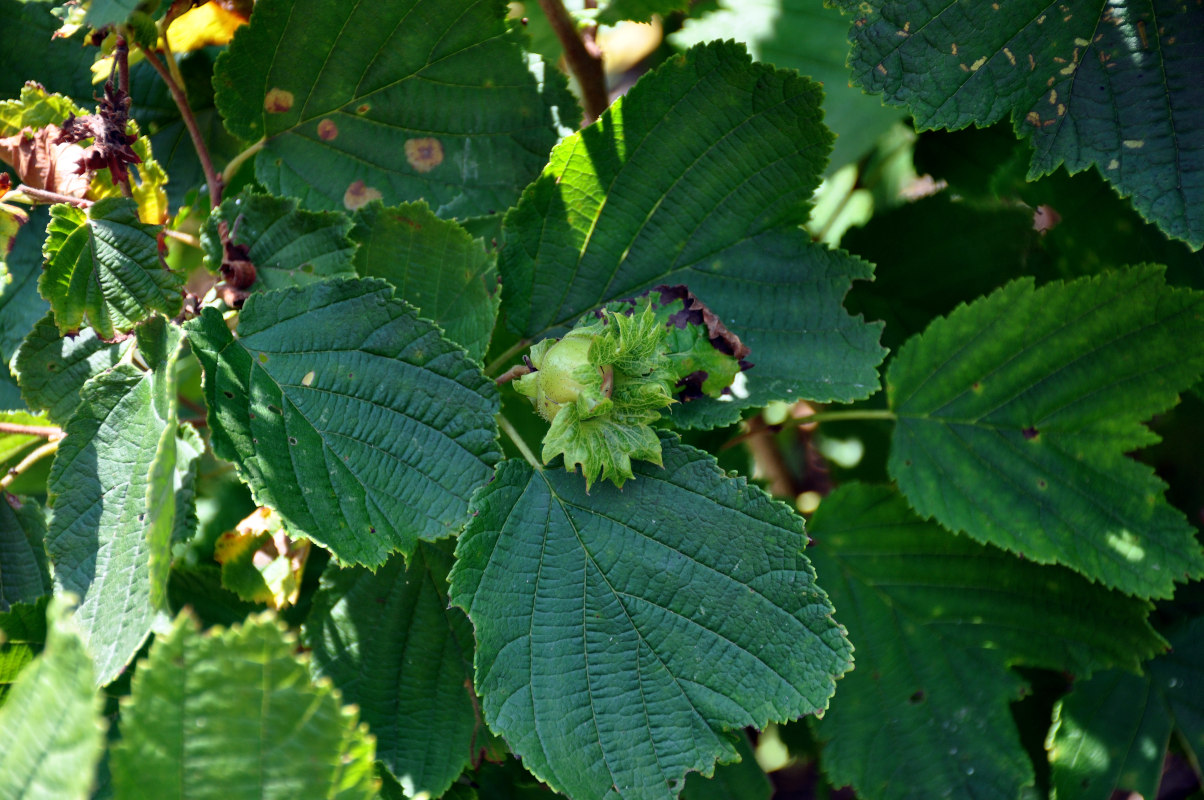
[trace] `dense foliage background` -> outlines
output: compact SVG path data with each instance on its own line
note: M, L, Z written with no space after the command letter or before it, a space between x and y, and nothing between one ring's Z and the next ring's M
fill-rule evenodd
M591 797L1094 798L1199 798L1204 740L1204 469L1204 255L1204 6L1197 0L998 1L630 0L577 4L469 0L176 2L0 0L0 468L0 797L10 798ZM680 309L696 385L749 352L731 385L637 413L616 401L656 372L588 372L617 410L594 418L567 399L549 427L511 381L534 367L530 348L591 322L600 307L682 285L703 305ZM628 364L661 363L651 349Z

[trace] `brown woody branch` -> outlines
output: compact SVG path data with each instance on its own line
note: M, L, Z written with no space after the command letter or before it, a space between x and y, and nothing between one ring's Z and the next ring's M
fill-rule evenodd
M143 48L143 52L148 62L165 82L180 112L200 161L205 176L212 208L216 209L221 201L223 185L220 175L216 171L202 134L182 87L178 84L162 61L149 49Z
M598 118L609 105L601 54L591 33L584 38L561 0L539 0L540 5L562 45L567 65L579 82L583 97L584 112L583 125L588 125Z

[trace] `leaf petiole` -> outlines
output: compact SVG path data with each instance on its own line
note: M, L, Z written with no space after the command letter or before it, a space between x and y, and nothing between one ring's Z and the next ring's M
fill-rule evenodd
M831 411L822 411L801 417L788 419L776 425L770 427L774 430L781 430L816 423L834 421L877 420L893 421L898 418L894 411L887 409L840 409ZM744 432L725 443L720 449L726 450L743 442L754 435L764 433L764 429Z
M504 415L498 414L496 418L500 429L504 432L523 456L526 461L538 472L543 472L543 467L533 452L518 432Z
M221 175L221 181L223 185L228 185L244 162L263 149L266 139L260 139L236 155L226 166Z

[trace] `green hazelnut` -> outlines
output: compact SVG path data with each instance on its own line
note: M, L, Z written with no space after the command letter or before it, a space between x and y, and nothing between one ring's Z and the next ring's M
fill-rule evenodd
M540 389L547 400L558 405L575 401L585 387L576 376L581 368L589 364L588 355L592 337L573 337L569 336L559 341L545 353L539 369Z

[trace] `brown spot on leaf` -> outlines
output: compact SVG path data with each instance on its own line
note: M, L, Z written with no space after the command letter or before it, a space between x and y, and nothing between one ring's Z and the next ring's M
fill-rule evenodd
M383 196L380 191L367 185L361 180L357 180L350 185L344 194L343 203L347 210L354 211L368 204L374 200L380 200Z
M404 149L408 163L417 171L421 173L429 172L441 164L444 158L443 146L438 139L430 137L410 139L405 142Z
M356 109L356 113L362 115L366 113L371 110L371 105L368 103L361 103Z
M1031 440L1036 439L1039 433L1038 430L1034 427L1030 426L1022 429L1022 434L1026 440Z
M284 89L276 88L272 88L266 93L264 104L264 109L269 113L283 113L289 111L292 107L294 103L294 94Z
M334 139L338 136L338 128L336 123L332 120L328 118L322 120L318 123L317 130L319 137L326 142Z

